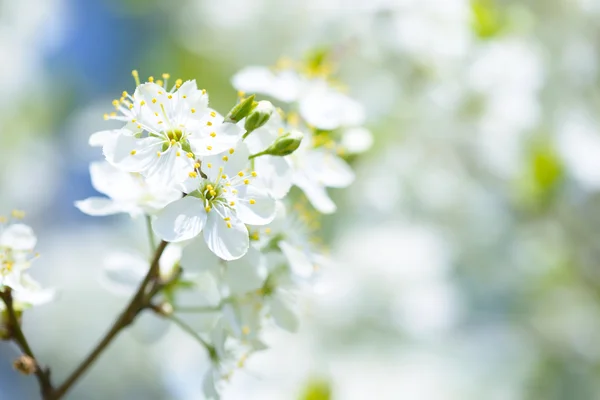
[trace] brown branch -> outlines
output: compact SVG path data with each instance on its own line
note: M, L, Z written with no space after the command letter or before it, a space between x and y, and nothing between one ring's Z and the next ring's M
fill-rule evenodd
M49 399L54 390L50 378L50 370L42 367L33 353L29 344L22 331L18 318L14 309L14 305L11 288L6 287L4 291L0 291L0 296L5 304L8 318L8 331L10 336L24 354L31 358L35 364L35 374L39 383L41 394L43 399Z
M150 306L151 296L148 296L149 286L155 285L150 290L155 294L156 281L159 275L159 261L161 256L168 244L163 240L156 249L148 272L135 294L125 309L120 315L106 334L91 352L62 384L55 390L51 394L48 398L50 400L58 400L62 398L95 361L99 356L110 344L121 331L132 323L141 311Z

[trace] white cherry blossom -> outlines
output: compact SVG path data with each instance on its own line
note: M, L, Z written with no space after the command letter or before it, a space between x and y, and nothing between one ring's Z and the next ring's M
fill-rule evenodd
M157 235L166 241L177 242L191 239L203 232L204 238L211 251L224 260L232 260L240 258L247 252L249 244L248 231L245 224L262 225L269 223L275 217L275 201L267 192L253 183L258 173L249 169L248 150L245 144L241 143L236 149L232 148L225 153L214 156L204 157L193 177L185 182L184 190L187 196L170 204L158 213L153 223L153 228Z
M19 290L23 288L22 273L30 267L30 262L36 256L33 252L37 239L33 231L29 226L19 223L15 223L4 227L0 226L0 287L5 286L9 287L14 290Z
M232 78L232 83L235 88L246 92L259 93L267 95L283 102L296 104L302 117L309 124L323 130L332 130L342 127L349 127L361 125L365 120L365 111L362 105L337 89L326 80L319 76L311 76L301 74L292 69L272 70L266 67L252 66L241 70Z
M19 276L18 285L14 288L12 293L13 299L13 308L17 311L22 311L29 308L45 304L51 301L55 298L56 294L54 289L45 289L28 274L24 273ZM4 303L0 301L0 312L6 307Z
M306 134L299 148L288 157L292 164L293 170L292 180L293 184L300 188L314 207L321 213L328 214L335 212L337 208L335 204L329 196L326 189L327 187L338 188L343 188L348 186L353 182L355 177L354 173L348 164L331 150L323 146L317 148L313 147L311 135Z
M208 96L204 90L198 90L195 81L186 81L183 85L179 79L170 91L158 84L150 82L139 85L132 96L124 92L121 100L115 100L114 104L120 114L106 117L126 122L126 126L120 130L102 133L103 151L108 162L125 171L141 173L150 180L154 180L163 185L173 185L183 182L194 169L197 156L217 154L235 145L243 133L243 129L236 124L224 122L224 118L215 111L208 108ZM92 139L97 142L99 134Z

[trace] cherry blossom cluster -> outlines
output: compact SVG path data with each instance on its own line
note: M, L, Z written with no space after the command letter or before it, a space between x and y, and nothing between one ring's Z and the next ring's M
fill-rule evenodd
M312 283L316 270L329 262L314 237L318 235L319 214L335 213L336 207L326 188L346 188L356 178L345 158L367 149L371 142L370 132L363 128L365 113L359 103L347 96L322 68L302 68L288 63L274 68L253 67L244 69L234 76L233 85L238 91L238 102L224 115L209 106L209 94L193 80L172 80L168 74L141 82L137 71L132 72L137 87L131 92L124 91L113 103L115 109L103 118L117 122L116 128L91 134L89 145L102 148L104 160L90 163L90 173L93 187L103 195L76 202L75 206L88 215L101 216L124 213L134 217L146 216L152 249L158 263L157 284L138 293L151 299L142 307L152 308L158 316L174 322L192 334L206 349L211 363L204 375L203 387L207 398L218 398L220 387L251 353L268 347L261 339L262 328L270 323L292 332L298 328L295 299L299 288ZM30 228L20 223L3 227L0 233L0 288L10 288L16 302L28 306L51 300L52 293L43 290L24 272L29 266L36 240ZM152 268L146 256L128 252L114 252L106 256L103 282L111 291L132 295ZM280 102L277 108L269 100ZM268 100L257 100L260 94Z
M28 271L33 261L39 256L35 251L37 239L31 227L19 222L25 216L22 211L14 210L9 218L0 216L0 291L6 288L11 288L12 305L15 312L20 313L33 306L44 304L52 300L55 292L51 289L44 289L29 275ZM0 302L0 338L5 338L6 333L6 306L4 302Z

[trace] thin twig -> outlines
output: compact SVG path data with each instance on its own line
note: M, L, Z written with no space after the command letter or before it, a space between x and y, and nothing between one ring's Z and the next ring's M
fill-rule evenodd
M188 325L182 320L173 314L163 315L166 318L170 320L180 327L184 331L197 340L211 355L214 351L213 347L209 344L201 337L198 334L193 328Z
M189 306L175 307L175 312L182 313L202 313L219 311L221 309L220 305L216 305L218 306Z
M14 305L11 288L6 287L4 291L0 291L0 296L5 304L6 306L6 310L9 320L9 332L13 340L18 346L24 354L31 358L34 362L36 367L35 374L40 386L41 394L43 399L48 399L53 391L53 388L51 383L49 370L42 367L33 353L29 344L22 330L14 309Z
M113 324L109 331L105 335L92 351L63 383L52 393L51 400L57 400L62 398L66 393L87 370L122 330L131 324L140 312L149 306L147 295L148 286L158 277L159 265L159 260L168 243L162 240L156 249L148 272L135 294L125 309Z

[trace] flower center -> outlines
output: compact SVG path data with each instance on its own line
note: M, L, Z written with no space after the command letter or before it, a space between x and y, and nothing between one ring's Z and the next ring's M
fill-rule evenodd
M166 134L169 139L170 140L174 140L177 142L181 141L182 137L183 137L183 133L181 130L177 129L172 129L174 130L167 131Z

